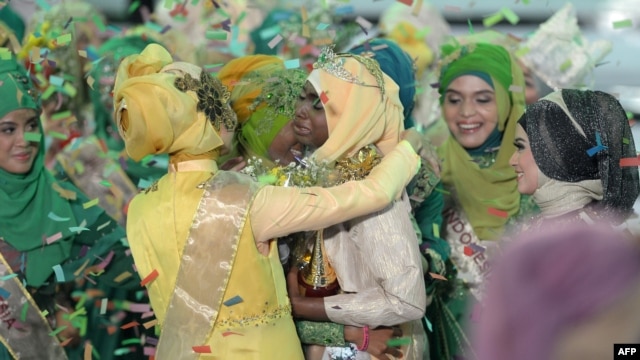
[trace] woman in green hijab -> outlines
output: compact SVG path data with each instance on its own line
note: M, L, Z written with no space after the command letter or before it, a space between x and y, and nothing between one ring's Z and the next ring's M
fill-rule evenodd
M442 170L442 180L446 190L450 193L445 199L444 226L443 232L451 248L451 256L447 266L448 286L437 292L432 305L427 312L427 316L433 323L435 340L431 345L431 357L447 359L457 356L469 356L471 351L465 329L470 320L475 300L481 299L485 279L488 274L492 251L510 219L520 216L522 209L532 210L527 204L529 200L521 197L517 190L516 173L509 167L508 160L514 149L515 126L517 121L524 111L524 82L522 70L509 52L501 46L483 42L466 42L444 45L441 50L439 89L442 114L450 133L449 137L438 150L443 163Z
M88 336L97 348L100 337L108 337L104 328L92 327L91 319L86 318L82 304L76 304L70 295L77 280L126 288L138 287L139 279L132 267L132 258L126 254L125 233L95 202L89 199L70 183L56 180L44 167L43 129L39 120L41 105L25 69L13 59L0 61L0 125L0 240L0 306L2 310L0 332L0 359L23 358L66 359L65 352L80 351L78 345L83 337Z

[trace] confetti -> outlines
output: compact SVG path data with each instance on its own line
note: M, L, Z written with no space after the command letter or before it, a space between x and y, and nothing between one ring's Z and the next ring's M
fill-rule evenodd
M58 45L66 45L71 42L72 38L72 36L69 32L69 34L65 34L60 36L56 38L56 41Z
M106 314L108 302L108 298L105 298L101 299L100 311L100 315L102 315Z
M412 6L413 4L413 0L399 0L397 1L408 6Z
M411 14L414 16L418 16L423 5L423 0L418 0L416 5L413 9Z
M62 234L63 233L59 232L46 238L45 242L49 245L50 244L62 238Z
M126 279L132 276L132 273L128 271L125 271L117 276L114 280L117 283L121 282Z
M398 338L393 338L388 340L387 342L387 346L390 347L396 347L404 345L410 345L412 341L410 337L400 337Z
M12 55L11 51L8 48L2 47L0 49L0 59L5 60L10 60L12 56Z
M70 220L70 218L61 217L52 212L49 212L48 216L51 220L59 222L62 222Z
M353 6L349 5L344 5L346 6L341 6L336 8L334 12L335 15L344 15L351 14L355 11L354 10Z
M131 14L137 10L140 6L140 2L137 0L136 0L129 6L128 13Z
M149 283L156 279L159 275L158 271L155 268L151 273L144 278L140 283L141 286L144 286Z
M20 318L23 323L26 320L28 308L29 308L29 303L27 302L25 302L22 307L21 314Z
M4 299L8 299L10 297L11 293L7 290L1 287L0 288L0 296Z
M56 278L59 283L61 283L65 282L65 279L64 272L61 266L59 264L52 267L54 271Z
M90 229L85 227L69 227L69 229L71 232L75 232L79 234L80 233L84 231L90 231Z
M284 63L286 69L289 69L300 68L300 60L298 59L289 59L291 60L286 60Z
M483 24L486 28L491 27L495 25L504 19L504 16L501 11L496 13L488 16L483 19Z
M279 34L278 33L270 42L269 40L268 47L271 49L275 48L283 39L283 37Z
M640 157L635 157L633 158L624 158L620 159L620 167L639 167L640 165Z
M33 132L26 132L25 131L24 136L25 141L34 142L40 142L42 138L42 134Z
M603 146L601 141L601 137L600 133L596 130L596 146L593 147L587 150L587 154L591 157L600 151L608 149L608 147L607 146Z
M42 10L47 11L51 9L51 7L47 1L43 0L36 0L36 3Z
M510 85L509 90L509 91L519 93L523 92L523 88L522 86L514 85Z
M572 61L569 59L568 59L560 65L559 70L564 72L565 71L569 69L572 65Z
M355 20L360 26L367 35L368 35L368 30L370 30L373 25L372 24L372 23L360 16L358 16Z
M319 97L320 97L321 102L324 104L328 103L329 99L328 96L327 96L325 91L322 91Z
M488 212L489 214L504 218L508 218L509 214L505 211L503 211L498 209L492 208L488 208Z
M472 256L474 254L474 250L470 247L469 246L465 246L463 252L466 256Z
M432 278L442 280L447 281L449 280L445 277L439 274L434 273L430 272L429 273L429 274Z
M260 31L259 35L261 39L266 40L264 39L272 38L279 33L280 33L281 30L279 26L274 26L267 28Z
M193 346L192 348L195 353L210 353L212 352L210 346L208 345L205 345L201 346Z
M49 336L55 336L67 328L66 324L57 328L49 333Z
M228 32L225 31L207 30L205 34L205 37L210 40L217 40L226 41L228 37Z
M239 296L238 295L234 297L223 302L224 305L228 307L241 303L244 300Z
M141 303L133 303L129 305L129 307L128 311L136 313L146 313L150 311L150 306L149 304Z
M432 230L435 237L438 238L440 237L439 225L436 223L432 223Z
M84 203L83 204L83 209L87 209L92 207L98 205L99 201L99 198L96 198Z
M12 278L14 278L18 276L19 275L15 273L11 273L13 274L10 274L0 277L0 281L6 281Z
M153 357L155 356L156 350L154 347L145 346L144 348L143 346L143 352L144 356L148 356L152 358Z
M633 26L632 20L630 19L624 19L626 20L614 21L612 24L614 29L619 29L631 27Z
M158 321L159 320L156 319L143 323L143 327L145 327L145 329L148 329L153 327L156 326L156 325Z
M501 9L501 12L504 17L510 24L515 25L519 22L519 16L510 9L505 7Z
M135 327L141 325L136 321L132 321L128 323L121 326L120 325L120 329L127 329Z

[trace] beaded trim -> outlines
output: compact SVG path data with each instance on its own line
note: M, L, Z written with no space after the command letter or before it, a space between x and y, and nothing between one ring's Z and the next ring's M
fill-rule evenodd
M239 319L235 318L219 319L216 324L216 328L225 328L234 329L242 327L257 326L262 326L267 325L278 319L289 316L290 318L292 310L290 304L279 306L272 310L265 309L259 314L245 316Z
M236 129L237 125L237 117L229 105L230 101L230 93L225 86L221 83L219 79L213 77L205 71L201 71L200 79L195 79L190 75L185 73L183 77L178 77L174 84L176 88L183 92L190 91L196 92L198 99L198 110L204 112L208 119L214 126L216 130L220 131L220 125L224 124L227 130L232 131Z

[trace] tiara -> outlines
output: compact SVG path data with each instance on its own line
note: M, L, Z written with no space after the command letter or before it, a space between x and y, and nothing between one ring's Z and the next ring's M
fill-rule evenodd
M337 54L333 52L334 44L323 48L317 60L313 65L313 69L320 69L325 71L342 80L362 86L369 87L378 87L383 97L385 93L383 73L377 61L372 58L358 55L345 53ZM376 85L368 84L359 79L345 68L344 69L344 64L347 58L353 58L364 66L376 79Z

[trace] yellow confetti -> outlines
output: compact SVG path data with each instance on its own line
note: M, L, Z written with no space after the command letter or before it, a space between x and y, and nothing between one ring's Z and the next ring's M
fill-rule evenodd
M99 201L99 198L95 198L83 204L83 208L86 209L87 209L94 206L98 205Z

